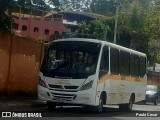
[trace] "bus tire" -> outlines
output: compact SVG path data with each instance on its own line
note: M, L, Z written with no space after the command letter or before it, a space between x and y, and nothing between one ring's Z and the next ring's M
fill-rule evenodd
M129 103L125 104L121 104L119 105L119 109L122 111L131 112L132 110L132 109L134 102L134 97L133 94L130 98Z
M93 106L88 105L84 105L86 106L83 106L84 112L92 112L93 110Z
M99 105L95 107L94 112L99 113L101 113L103 110L104 101L103 96L102 93L99 99Z
M155 105L157 105L158 101L157 97L156 99L155 97L154 104Z
M57 104L54 102L47 101L47 106L49 110L54 110Z
M143 100L143 105L146 105L146 100Z

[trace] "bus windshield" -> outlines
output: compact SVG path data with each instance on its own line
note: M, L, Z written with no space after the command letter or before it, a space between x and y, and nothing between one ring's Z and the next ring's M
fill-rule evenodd
M43 63L41 68L41 72L45 75L43 76L52 77L69 78L75 79L79 79L86 78L91 75L95 74L97 66L101 44L97 43L90 42L76 41L63 41L59 42L55 42L51 45L49 47L44 58Z

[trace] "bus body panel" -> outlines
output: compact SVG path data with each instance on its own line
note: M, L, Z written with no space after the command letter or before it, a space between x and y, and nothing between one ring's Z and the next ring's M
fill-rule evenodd
M136 94L135 95L135 102L137 102L141 101L145 99L145 94L144 94L146 90L146 84L145 82L139 83L141 82L136 82L123 80L119 80L107 79L108 80L103 81L105 82L99 83L97 91L105 91L107 93L107 97L106 104L121 104L128 103L129 100L132 93ZM97 103L95 104L98 104L99 97L98 99L97 97Z
M92 88L88 90L74 92L70 92L58 91L48 90L47 88L41 87L39 84L38 86L38 92L39 90L38 95L39 99L46 101L48 101L60 103L66 103L76 105L76 104L79 105L88 105L95 106L95 90ZM70 95L71 97L67 99L59 99L55 99L54 95L58 95L61 97L59 98L64 97L66 97L66 95ZM75 99L72 97L76 96L76 98ZM50 94L50 96L47 95Z
M79 89L85 82L89 82L91 80L95 81L95 75L90 76L86 79L69 79L51 78L43 76L43 74L44 73L40 72L39 76L44 80L47 86L47 88L41 87L43 86L38 85L38 95L39 99L47 101L55 102L66 103L75 104L90 105L95 106L95 98L96 92L94 88L94 87L91 88L91 89L80 91ZM61 86L63 87L58 89L56 88L52 89L54 88L49 87L49 85L54 85ZM77 89L65 89L65 85L66 87L71 86L78 86ZM94 82L93 86L94 86L96 86L96 82Z

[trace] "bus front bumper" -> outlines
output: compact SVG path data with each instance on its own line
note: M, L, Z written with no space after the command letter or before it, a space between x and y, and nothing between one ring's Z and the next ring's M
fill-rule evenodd
M59 103L73 104L82 105L90 105L95 106L95 97L96 93L94 89L93 88L86 90L73 92L61 91L50 90L47 88L41 87L43 86L38 85L38 98L41 100L54 102Z

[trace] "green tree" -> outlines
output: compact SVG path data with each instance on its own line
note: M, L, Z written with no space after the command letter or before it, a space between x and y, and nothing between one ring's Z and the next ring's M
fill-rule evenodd
M17 0L19 1L14 1L14 7L13 11L16 12L20 12L24 14L31 14L31 10L32 12L32 14L37 15L43 15L43 12L46 11L50 10L51 9L48 4L47 5L45 0Z
M91 0L60 0L62 7L63 10L67 10L80 11L87 11L87 8L90 6Z
M62 5L60 1L58 0L49 0L48 2L49 4L54 6L56 10L56 11L60 11L62 9Z
M10 32L11 30L11 10L13 2L12 0L0 0L0 32L3 32L1 31L6 32ZM8 9L8 12L5 11Z
M155 65L155 62L157 62L160 60L156 58L157 54L159 54L160 52L160 27L159 28L160 24L160 1L156 0L155 0L155 4L151 4L148 8L147 17L146 19L145 32L148 36L149 40L149 47L148 51L149 53L149 57L148 57L150 61L151 64Z
M114 26L114 17L105 17L103 18L97 19L91 22L90 21L89 29L90 29L89 33L93 35L94 36L95 36L99 39L104 39L104 35L106 35L107 41L113 42L113 38ZM105 33L105 28L106 30L107 33Z
M116 9L115 2L112 0L92 0L91 4L90 5L90 10L94 12L95 13L106 15L113 15L114 14Z
M130 38L130 42L128 41L129 39L125 39L127 40L126 42L130 43L130 47L133 49L143 52L147 52L148 46L148 38L145 32L144 32L146 16L146 12L139 2L138 0L135 0L131 3L133 4L128 5L128 7L124 7L120 10L119 15L119 19L118 17L119 23L119 32L123 31L126 33L128 34L128 38ZM119 36L124 33L123 32L121 33L118 34L120 34ZM121 27L122 29L122 30L120 29ZM123 42L125 42L124 40Z
M122 33L123 30L127 31L128 35L132 36L131 37L131 48L139 51L144 52L148 55L148 59L153 65L155 59L156 60L158 61L158 59L156 59L157 54L159 54L160 52L158 48L160 48L160 46L157 46L159 42L160 38L160 11L160 1L158 0L145 0L147 1L141 0L134 0L133 3L127 6L122 8L119 13L119 36L121 36L123 32Z
M89 25L85 22L87 21L82 21L82 22L78 24L79 30L78 30L80 34L81 32L82 36L83 34L87 34L89 31Z
M36 7L34 8L38 9L43 10L45 11L50 9L51 8L47 5L45 0L28 0L31 1L31 5L28 6ZM28 3L30 4L30 2Z
M18 5L23 6L27 5L25 6L31 6L32 5L32 1L30 0L18 0Z

